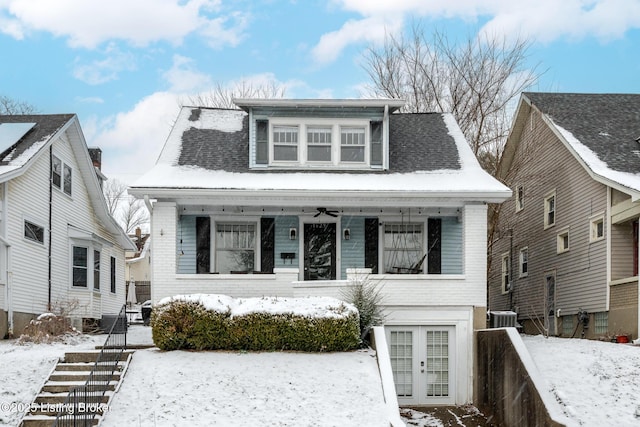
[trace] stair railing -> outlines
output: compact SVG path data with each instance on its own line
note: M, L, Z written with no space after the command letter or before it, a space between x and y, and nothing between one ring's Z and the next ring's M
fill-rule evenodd
M126 305L123 305L116 319L112 324L104 344L92 368L85 384L71 389L61 409L57 414L53 427L83 427L96 425L96 416L104 414L108 408L104 397L110 382L126 347L127 322L126 311Z

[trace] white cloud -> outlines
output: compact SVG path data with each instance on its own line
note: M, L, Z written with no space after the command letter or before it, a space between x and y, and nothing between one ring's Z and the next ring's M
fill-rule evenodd
M312 51L315 62L322 64L335 60L346 46L355 43L379 41L385 30L391 33L399 30L407 17L437 19L459 19L476 22L487 21L481 29L480 34L485 36L528 37L541 42L548 42L565 37L572 40L594 37L605 42L623 36L628 30L640 28L640 2L635 0L484 0L480 2L476 0L396 0L392 1L380 0L334 0L334 4L343 9L361 15L362 19L348 21L338 30L323 35Z
M123 112L99 122L94 116L82 124L86 139L89 146L101 148L103 153L102 168L106 176L141 175L154 165L167 137L179 110L179 103L176 95L168 92L156 92L138 102L131 111Z
M73 72L74 77L90 85L98 85L113 80L117 79L120 72L126 70L131 70L135 69L135 56L128 52L123 52L118 49L114 43L110 43L105 52L106 59L101 60L97 60L90 63L80 63L80 59L76 59L76 63Z
M198 33L207 39L211 45L217 46L229 44L234 46L238 43L247 24L247 16L238 12L231 12L223 14L220 0L60 0L3 0L0 4L0 19L3 23L1 31L17 38L21 38L30 31L46 31L58 36L68 38L71 46L75 47L94 48L107 40L125 40L136 46L146 46L151 43L162 40L176 44L180 44L185 36L194 33Z
M170 87L169 91L179 93L199 91L207 89L212 86L212 80L210 76L197 70L193 59L179 55L173 55L173 64L171 68L163 73L164 79L169 83Z
M350 44L358 42L371 42L378 43L383 41L386 34L390 33L394 33L400 29L402 25L402 18L374 16L365 18L361 20L351 20L345 23L339 30L325 34L321 37L319 42L312 50L312 55L317 62L322 64L332 62L337 59L344 48Z
M75 100L80 103L98 104L102 104L104 103L104 99L100 97L76 97Z

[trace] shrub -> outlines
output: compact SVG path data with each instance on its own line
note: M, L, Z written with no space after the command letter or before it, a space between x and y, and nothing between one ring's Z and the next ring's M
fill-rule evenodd
M151 321L153 341L160 349L167 350L185 349L212 350L224 349L229 350L268 351L288 350L314 352L327 351L345 351L357 348L359 341L358 313L355 309L340 301L332 299L321 299L320 302L329 304L324 315L290 312L285 308L283 312L279 312L281 302L291 303L294 299L254 299L230 300L226 296L221 302L231 304L225 308L224 304L214 309L205 308L207 298L216 296L183 296L166 301L154 308ZM266 304L267 309L247 309L247 306L259 307Z
M344 289L342 295L343 299L356 307L359 313L359 322L360 338L364 344L368 344L366 338L369 332L374 326L378 326L384 324L385 316L383 308L383 297L381 293L382 288L379 282L372 282L367 275L357 277L350 282L348 287Z
M75 332L71 326L69 318L51 313L42 313L36 320L31 320L25 328L23 333L19 338L18 343L25 343L30 342L37 343L49 343L57 341L62 341L66 335Z

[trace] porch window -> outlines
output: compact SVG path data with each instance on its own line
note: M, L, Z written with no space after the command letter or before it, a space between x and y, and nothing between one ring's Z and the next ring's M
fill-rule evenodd
M72 285L75 287L82 287L86 288L88 279L88 247L74 246L73 249L73 258L72 263L73 277L73 281Z
M424 262L423 249L423 229L422 224L410 223L405 224L385 224L384 243L384 251L385 271L392 273L418 273L422 272L422 263Z
M255 263L256 227L254 223L218 223L216 226L216 271L221 273L242 272L246 272L253 271Z
M307 127L307 161L331 162L331 141L332 131L331 127Z
M272 158L276 161L298 161L298 126L273 126L273 147L274 153Z
M341 128L341 162L365 162L365 129L360 127L356 128L347 127L345 128Z

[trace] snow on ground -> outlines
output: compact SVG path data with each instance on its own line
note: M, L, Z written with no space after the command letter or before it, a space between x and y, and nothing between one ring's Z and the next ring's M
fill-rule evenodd
M388 426L376 361L372 350L340 353L249 352L201 352L179 351L164 352L155 348L136 351L122 386L112 401L101 426L175 426L179 425L202 426L218 425L231 426L254 425L269 426Z
M16 340L0 340L0 426L16 426L26 410L26 408L33 400L56 363L63 356L65 352L94 349L96 345L102 344L107 336L103 335L78 335L69 337L63 342L48 344L18 344Z
M549 391L556 397L567 417L581 426L640 426L640 347L629 345L581 339L545 338L541 336L530 336L522 335L524 343L547 383Z

